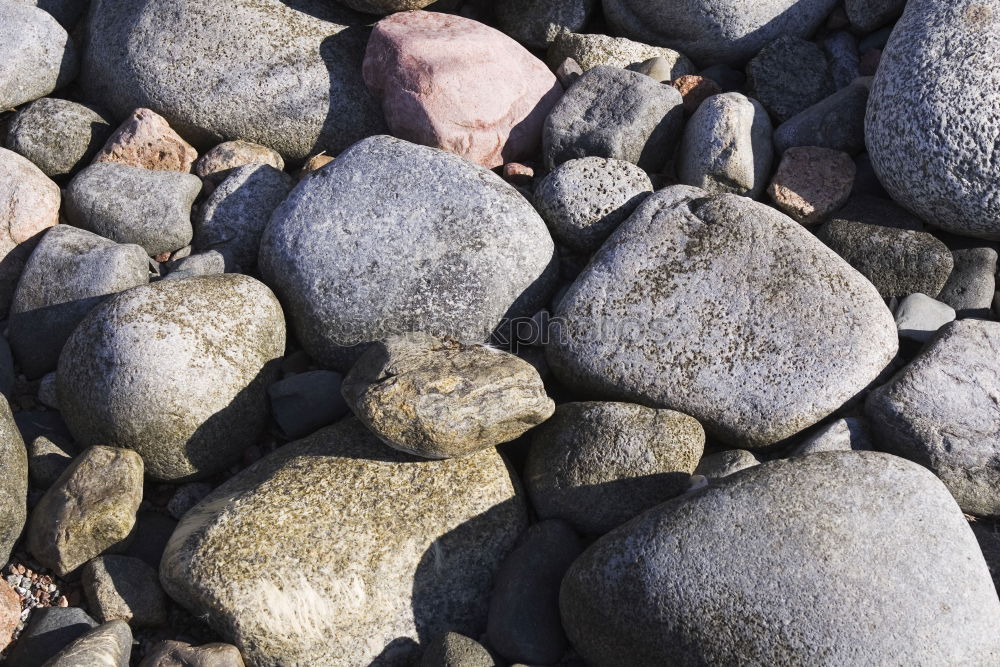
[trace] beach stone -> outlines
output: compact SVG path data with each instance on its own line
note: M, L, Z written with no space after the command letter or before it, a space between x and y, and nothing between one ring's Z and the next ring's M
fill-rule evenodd
M497 663L486 648L474 640L456 632L447 632L437 637L429 643L420 663L420 667L497 667Z
M774 145L777 153L784 153L789 147L804 146L816 146L844 152L852 156L865 150L864 119L872 77L862 77L823 100L802 111L780 125L774 132Z
M768 188L768 194L780 210L804 225L813 225L819 223L846 203L851 193L856 171L854 163L846 153L826 148L805 146L789 148L785 151Z
M0 5L0 109L7 110L38 99L68 84L76 77L79 65L77 49L64 28L49 14L43 10L24 3L11 0L4 0Z
M26 532L26 548L37 561L60 576L64 576L110 548L120 546L131 532L142 496L143 464L139 455L132 451L115 447L94 446L81 453L46 492L32 512Z
M280 154L268 147L241 140L225 141L215 146L203 154L194 164L194 173L201 178L216 185L226 179L234 169L248 165L267 165L280 172L284 169L285 164Z
M162 280L179 280L192 277L218 275L226 272L226 265L227 257L215 250L209 250L205 252L187 256L175 261L171 260L167 264L167 274L162 276Z
M201 482L191 482L179 486L170 498L166 507L168 514L175 519L179 520L213 490L213 485Z
M920 219L891 200L865 194L852 194L848 202L833 215L832 220L845 220L853 222L892 228L917 231L923 231L927 228Z
M660 83L672 83L672 65L667 59L661 56L657 56L647 59L641 63L629 65L626 69L631 69L648 76ZM685 78L681 77L678 80Z
M531 445L524 471L523 480L534 508L541 519L563 519L583 534L602 534L648 509L685 491L704 450L704 430L692 417L670 410L656 410L635 404L608 402L560 403L551 419L531 432Z
M964 0L946 3L929 0L909 1L887 44L873 84L866 120L866 140L874 168L891 197L931 225L956 234L995 240L1000 238L1000 199L994 187L1000 175L1000 162L996 158L995 136L1000 129L1000 82L995 65L1000 46L1000 5L994 0Z
M711 193L730 193L756 198L762 193L768 182L773 157L771 121L759 102L734 92L711 96L700 106L685 126L677 163L678 178L681 183L697 187Z
M301 181L307 176L333 161L331 156L323 154L317 154L308 158L300 169L297 176L297 180Z
M495 4L495 10L498 26L502 31L529 48L543 50L550 44L557 35L563 32L575 33L584 28L594 8L595 0L504 0Z
M847 30L835 33L822 41L822 47L828 60L835 89L839 90L848 86L861 76L860 65L859 40Z
M886 664L991 664L1000 654L1000 605L976 539L952 498L934 476L913 463L877 452L830 452L767 463L717 481L700 491L661 505L596 542L571 566L563 582L560 599L564 626L574 647L587 664L633 666L715 664ZM880 582L878 599L858 587L858 581Z
M38 607L32 611L26 626L7 655L7 662L12 665L27 667L40 667L61 650L78 638L100 624L79 607Z
M684 55L672 49L645 44L622 37L615 37L599 34L564 32L555 36L548 48L546 59L550 67L554 68L568 58L578 63L584 72L600 65L622 68L635 67L653 58L663 58L669 71L669 80L697 72L694 64Z
M387 14L412 10L418 10L431 4L436 0L339 0L341 3L358 11L375 14Z
M224 483L184 517L167 547L159 574L167 594L195 615L208 615L209 624L226 640L238 646L248 664L414 664L420 657L420 642L448 630L478 637L484 629L493 577L527 523L526 510L500 454L488 449L463 458L434 461L415 458L385 446L358 421L350 418L276 451ZM273 573L286 573L277 582Z
M921 343L929 341L940 328L956 319L956 311L950 306L921 293L915 293L907 296L900 301L895 311L895 319L900 338L911 340Z
M67 31L71 31L81 16L86 12L90 0L16 0L19 2L40 8L52 15Z
M106 555L92 559L82 569L83 586L91 610L102 623L118 619L123 620L132 627L164 626L167 622L166 598L159 584L157 571L140 559L121 555Z
M321 370L317 370L292 375L270 385L268 391L272 414L283 434L289 438L301 438L346 416L350 410L341 393L343 378L339 373Z
M866 407L878 448L915 461L929 468L939 476L966 513L987 516L1000 516L1000 467L997 463L1000 446L1000 405L996 400L1000 387L1000 323L983 320L967 319L946 324L915 360L907 365L886 384L869 393Z
M671 85L682 94L684 110L687 115L693 114L707 98L723 93L718 83L711 79L695 75L685 75L672 81Z
M818 429L806 439L792 452L791 456L798 456L820 452L834 451L869 450L874 449L869 429L865 420L858 417L846 417L834 421Z
M197 157L197 151L174 131L165 118L146 108L138 108L114 131L94 158L94 163L108 162L152 170L190 172Z
M676 89L659 83L640 73L607 66L597 66L586 71L558 102L546 120L543 136L543 156L547 168L551 170L568 160L592 156L625 160L647 171L658 172L663 168L680 136L683 119L682 97Z
M6 649L10 644L21 620L21 599L12 586L5 582L0 584L0 650Z
M73 461L73 457L65 447L44 436L38 436L27 444L28 468L30 480L35 487L45 490L50 487Z
M5 145L9 149L27 158L49 177L69 175L88 164L110 135L112 130L111 120L97 108L58 98L42 98L31 103L17 112L9 125Z
M392 135L415 143L443 149L489 168L534 156L540 143L544 119L562 94L562 87L546 66L517 42L495 29L463 17L434 12L404 12L391 15L376 24L366 50L363 71L366 86L380 102Z
M583 71L579 64L571 58L565 58L554 71L557 78L562 86L567 89L582 75Z
M564 162L539 182L534 191L534 203L558 243L583 253L593 252L634 210L645 197L653 191L653 185L645 171L628 161L596 157L587 157Z
M848 17L852 26L862 32L868 33L890 23L901 14L906 4L906 0L845 0L844 5Z
M343 379L342 394L354 414L385 443L394 448L421 457L435 459L465 456L515 439L552 415L555 404L546 394L544 384L533 366L511 354L479 344L465 344L420 333L391 336L371 346Z
M259 262L261 273L279 295L302 348L323 367L346 371L370 342L398 333L421 331L468 341L486 341L503 317L531 316L545 303L555 277L554 246L542 219L522 196L498 176L449 153L384 136L363 140L298 186L274 214L262 240ZM406 256L386 253L386 248L407 248Z
M827 97L835 92L832 76L825 54L816 44L797 37L785 35L766 45L746 66L748 95L758 100L779 124L784 122Z
M140 245L152 256L176 250L191 242L193 232L190 218L192 206L201 189L201 181L195 175L153 170L114 163L98 163L84 169L73 178L66 190L66 213L69 223L119 243Z
M998 255L995 247L984 243L966 239L955 242L949 239L954 265L948 280L936 298L954 308L959 318L972 317L989 318L992 299L995 292Z
M759 465L760 461L753 453L746 450L734 449L732 450L725 450L704 456L698 464L694 472L695 475L700 475L710 479L716 479L725 477L739 471Z
M128 667L133 641L132 633L127 623L121 620L114 620L88 631L60 651L45 663L45 667Z
M0 560L6 562L25 525L27 513L26 502L28 487L28 460L25 445L16 424L9 404L5 398L0 397Z
M798 224L770 207L733 195L710 195L690 186L674 186L651 195L597 253L555 308L548 359L557 378L583 395L606 396L669 408L693 416L721 443L755 450L782 440L820 421L873 381L894 356L898 345L894 322L875 287ZM752 303L741 296L745 285L755 285ZM826 314L835 311L846 315L831 321Z
M143 248L137 245L121 245L85 230L68 225L56 225L45 232L26 264L16 291L8 324L11 347L20 368L28 378L37 378L57 368L60 351L72 332L88 313L110 295L148 282L148 258Z
M209 643L199 646L193 646L184 641L166 640L154 644L139 663L137 667L244 667L245 664L238 649L234 645L218 642Z

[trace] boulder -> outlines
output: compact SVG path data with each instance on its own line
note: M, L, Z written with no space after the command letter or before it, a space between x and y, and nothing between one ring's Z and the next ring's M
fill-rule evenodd
M111 120L97 108L58 98L43 98L33 102L16 113L8 128L5 147L27 158L49 177L68 175L87 165L112 133Z
M850 197L856 173L855 164L847 153L820 147L803 146L786 149L768 188L768 194L780 210L804 225L813 225L821 222L844 205Z
M147 652L137 667L246 667L238 649L234 645L218 642L214 642L195 647L186 642L167 640L154 644Z
M498 26L503 32L529 48L543 50L550 44L557 35L564 32L575 33L584 28L596 4L595 0L503 0L495 4L495 10Z
M166 119L149 109L139 108L134 111L112 134L94 158L95 163L108 162L153 170L189 172L198 156L196 150L171 128Z
M279 171L285 169L285 163L280 154L268 147L241 140L234 140L221 143L212 148L199 158L194 165L194 173L214 186L223 181L234 170L239 167L255 164L267 165Z
M487 649L473 639L456 632L446 632L429 643L420 663L420 667L497 667L497 663Z
M956 240L952 237L946 240L953 258L953 268L947 282L941 290L938 299L955 309L959 318L969 317L989 318L992 299L995 292L998 261L997 246L991 243L969 239Z
M21 667L41 667L63 648L100 624L79 607L38 607L32 611L26 626L7 655L7 663Z
M69 83L76 77L79 65L77 49L64 28L50 14L39 8L14 0L3 0L0 4L0 109L7 110L43 97Z
M289 438L300 438L334 422L347 415L350 410L341 393L343 378L339 373L321 370L293 374L269 386L268 391L272 416L283 434Z
M91 610L100 621L107 622L117 619L123 620L132 627L165 626L168 620L165 594L160 587L156 570L140 559L121 555L106 555L92 559L82 569L83 587Z
M759 465L760 461L753 453L745 450L736 449L732 450L725 450L704 456L698 464L695 470L695 475L699 475L709 479L725 477L741 470Z
M99 626L89 631L75 640L46 662L44 667L128 667L132 646L133 636L128 624L120 620L115 620Z
M928 342L941 327L956 319L956 312L952 307L921 293L913 293L901 299L894 312L896 325L901 339L907 339L922 343Z
M748 87L750 96L760 101L777 123L782 123L836 92L826 55L816 44L797 37L786 35L775 40L762 49L747 65L746 70Z
M621 37L613 37L601 34L564 32L555 36L547 51L547 64L554 69L568 58L577 62L584 71L600 65L622 68L639 65L653 58L664 58L663 66L669 70L670 80L689 74L694 74L697 70L693 63L683 54L668 48L653 46Z
M28 462L25 444L15 423L9 404L5 398L0 397L0 560L6 562L25 525L27 513L26 502L28 487Z
M872 77L862 77L828 97L805 109L782 123L774 132L774 145L777 153L784 153L789 147L806 146L816 146L844 152L853 155L862 152L865 148L864 120Z
M869 428L865 419L858 417L848 417L836 420L819 428L808 437L793 451L792 456L798 456L820 452L833 451L874 450Z

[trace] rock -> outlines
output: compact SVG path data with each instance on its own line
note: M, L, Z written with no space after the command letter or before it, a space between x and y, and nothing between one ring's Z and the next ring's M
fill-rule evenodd
M892 198L932 225L958 235L1000 240L1000 198L990 195L1000 175L1000 161L996 160L995 136L981 128L997 126L1000 121L997 110L1000 103L1000 84L995 75L996 52L1000 51L1000 6L994 1L970 0L942 3L931 0L915 0L908 3L887 44L871 91L866 122L866 139L874 168Z
M59 223L60 188L28 160L14 152L0 148L0 312L3 317L9 310L20 274L38 239L39 232Z
M166 515L152 511L139 511L136 517L136 523L128 546L123 553L128 556L141 559L152 567L158 570L164 550L177 525L177 521Z
M890 200L872 196L854 194L844 206L837 211L833 219L907 230L924 231L926 227L919 218Z
M267 165L280 172L284 170L285 164L280 154L268 147L250 142L238 140L224 142L215 146L200 157L194 165L194 173L201 178L215 185L222 182L237 168L249 165Z
M0 397L0 561L6 562L24 527L27 513L26 502L28 487L28 462L25 445L13 417L9 404L5 398Z
M1000 448L1000 407L996 399L1000 388L1000 323L969 319L946 324L917 358L895 375L891 381L869 393L866 407L878 448L921 463L938 475L966 513L987 516L1000 515L1000 473L996 453Z
M816 44L794 36L783 36L766 45L747 65L746 71L749 95L759 101L775 119L778 124L782 123L834 93L834 85L826 56Z
M38 436L28 443L27 449L29 478L32 484L44 491L52 486L59 477L73 461L73 456L61 445L44 436Z
M168 261L168 274L161 279L166 280L179 280L192 277L218 275L226 272L226 256L215 250L209 250L205 252L187 256L176 261Z
M766 463L716 482L702 490L659 506L596 542L570 567L561 589L562 620L573 645L587 665L790 664L952 664L992 664L1000 653L1000 606L976 540L953 500L934 477L910 462L876 452L832 452ZM876 599L858 587L858 581L876 582L881 593Z
M46 231L26 264L15 294L9 321L9 336L15 359L27 378L37 378L57 368L60 351L72 332L88 313L110 295L148 282L148 258L143 248L137 245L121 245L84 230L67 225L57 225Z
M148 254L154 256L180 248L190 243L193 234L190 216L193 203L201 189L201 181L194 175L176 173L172 171L159 171L113 163L91 165L75 176L66 189L66 215L71 224L120 243L132 243L142 246Z
M545 50L557 35L564 32L575 33L584 28L594 8L595 0L504 0L495 4L495 10L498 26L503 32L530 48Z
M41 404L54 410L59 409L56 391L56 376L55 372L49 372L39 379L38 385L37 396L38 400Z
M998 255L996 248L981 242L952 242L949 239L954 265L947 282L941 290L937 298L952 307L960 318L970 317L989 318L992 299L995 292Z
M391 15L377 23L367 46L363 69L365 84L380 102L392 135L409 141L446 150L489 168L534 156L541 141L543 122L562 93L562 87L546 66L511 38L490 27L462 17L434 12L405 12Z
M704 449L704 430L694 418L671 410L657 410L627 403L582 402L560 404L551 420L531 432L531 447L522 477L534 508L541 519L563 519L584 534L602 534L648 509L685 491Z
M734 92L709 97L698 109L685 126L677 164L678 177L681 183L697 187L711 193L731 193L756 198L763 192L769 177L773 155L771 123L766 112L759 102Z
M83 586L90 608L100 622L108 622L117 619L123 620L132 627L142 627L161 626L167 624L167 611L165 595L159 585L157 571L138 558L117 555L95 557L85 565L82 571Z
M10 644L21 620L21 600L19 596L7 582L0 583L0 650L6 649Z
M478 636L484 630L492 578L526 524L526 512L500 455L489 449L465 458L436 461L418 459L384 446L357 421L350 418L278 450L227 481L184 518L167 547L159 576L167 594L194 614L204 615L223 638L239 647L248 664L368 664L377 658L385 664L412 664L420 655L416 641L450 630Z
M42 9L50 14L68 31L72 30L79 19L87 10L88 0L15 0L21 3L31 5Z
M859 43L857 38L846 30L834 34L821 42L824 52L828 60L835 89L839 90L848 86L861 76L860 66Z
M62 649L92 629L98 627L98 623L79 607L38 607L32 611L27 625L8 654L7 659L8 664L20 667L41 667L45 664Z
M213 490L213 485L200 482L193 482L179 486L170 498L166 508L168 513L175 519L179 520Z
M848 417L836 420L818 429L806 439L793 451L792 456L798 456L820 452L857 450L862 451L874 449L867 424L862 418L854 417Z
M637 166L627 161L597 157L586 157L565 162L547 175L535 188L534 201L536 208L548 225L556 241L582 253L592 253L634 210L653 189L649 176Z
M130 448L142 455L147 473L155 480L180 482L217 472L237 461L264 428L266 417L266 388L273 380L286 341L282 310L271 291L254 279L237 273L154 283L116 295L91 312L76 329L63 349L58 370L58 394L62 412L76 440L84 445L105 444ZM115 359L114 373L107 366L104 359Z
M868 224L849 220L835 219L822 225L817 232L817 237L872 282L884 298L901 297L918 292L935 298L945 285L952 270L953 262L951 254L944 244L929 233Z
M398 333L421 331L468 341L485 341L502 318L532 315L543 305L555 277L554 248L543 221L517 191L496 176L451 154L384 136L363 140L298 186L275 212L262 240L259 262L261 273L281 298L303 349L323 366L345 371L362 352L364 344ZM386 249L406 249L402 256Z
M816 146L840 151L853 155L865 150L864 119L871 81L871 77L862 77L832 95L804 110L783 123L774 131L774 148L782 154L790 147L805 146Z
M300 438L335 422L348 414L349 409L341 394L342 376L335 372L319 370L292 375L270 385L268 391L272 414L283 434L289 438Z
M127 623L119 619L99 626L89 631L75 640L46 662L44 667L128 667L132 644L132 633Z
M619 159L631 162L648 171L659 172L670 157L681 131L683 120L682 97L676 89L661 84L637 72L606 66L597 66L586 71L558 102L546 120L543 136L543 155L546 166L550 170L568 160L592 156Z
M256 265L261 238L273 212L287 196L294 184L292 177L276 168L263 164L249 164L232 169L227 176L199 209L194 222L195 231L193 245L200 252L210 250L218 251L226 258L228 271L246 273L252 271Z
M843 152L825 148L807 146L789 148L785 152L768 188L768 193L779 209L804 225L817 224L845 204L851 194L856 168L849 155Z
M622 68L639 65L652 58L663 58L669 70L669 81L696 72L694 64L683 54L668 48L653 46L621 37L612 37L600 34L586 34L569 32L556 35L549 47L546 58L550 67L554 68L568 58L573 59L585 71L601 65Z
M387 14L412 10L418 10L431 4L436 0L340 0L343 4L356 10L362 12L377 14Z
M862 153L855 157L855 162L857 171L852 196L860 196L880 198L890 202L888 195L879 181L867 153ZM906 211L901 207L897 207L901 210ZM912 214L908 214L912 217L917 220Z
M197 151L172 129L165 118L146 108L138 108L114 131L94 158L94 163L108 162L151 170L189 172L198 156Z
M120 118L138 107L148 107L163 115L187 140L200 145L214 145L226 140L240 139L270 147L292 162L324 150L336 154L362 137L384 131L384 121L361 79L361 63L371 17L362 17L333 3L314 0L233 0L221 14L214 0L93 0L89 26L91 38L83 62L82 84L91 98L103 101ZM178 54L185 54L185 67L178 66ZM128 43L130 48L122 51L117 45Z
M77 51L65 29L49 14L41 9L17 1L5 0L0 4L0 109L7 110L43 97L72 81L76 76L79 67Z
M943 326L956 319L956 313L953 308L924 294L916 293L907 296L900 301L895 312L895 319L900 338L911 340L921 343L927 342Z
M435 638L428 646L420 663L420 667L497 667L497 663L486 649L476 641L456 632L447 632Z
M465 456L515 439L552 415L555 405L547 395L539 373L528 363L511 354L478 344L465 344L420 333L413 333L390 337L371 346L344 378L342 394L354 414L385 443L394 448L423 458L436 459Z
M844 6L851 25L861 32L871 32L878 28L890 23L901 14L906 4L906 0L845 0Z
M9 126L5 146L9 149L27 158L49 177L69 175L88 164L110 135L112 128L110 119L96 108L57 98L42 98L26 106L16 113Z
M657 82L670 84L673 80L672 76L672 63L663 56L657 56L636 64L631 64L625 69L630 69L646 75L652 78ZM685 75L677 79L678 81L690 75ZM683 98L683 92L678 88L681 93Z
M695 474L712 479L717 479L725 477L739 471L759 465L760 462L754 454L745 450L736 449L720 451L702 458L695 470Z
M897 353L897 337L892 317L873 286L793 220L766 206L734 195L707 196L695 187L677 186L652 194L603 246L556 307L547 358L559 380L576 391L665 407L693 416L721 442L753 450L780 441L820 421L869 384ZM754 299L746 300L745 285L754 285ZM831 321L830 312L845 313Z
M559 588L565 572L583 550L583 544L571 527L563 521L551 520L538 522L527 529L518 545L505 560L498 574L490 604L487 634L490 646L508 660L536 664L555 664L568 648L559 613Z
M571 58L566 58L559 64L554 73L562 86L567 89L582 75L583 71L579 64Z
M192 646L185 642L169 640L156 643L146 654L137 667L244 667L244 663L238 649L232 645L219 642L215 642L198 646Z
M310 174L318 170L333 161L333 158L324 154L318 154L312 156L305 161L298 174L297 178L300 181Z
M684 110L687 115L693 114L707 98L723 93L720 85L711 79L695 75L686 75L673 80L670 84L682 94Z

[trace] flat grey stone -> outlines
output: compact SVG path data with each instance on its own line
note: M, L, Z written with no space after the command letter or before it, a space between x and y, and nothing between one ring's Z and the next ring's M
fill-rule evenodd
M920 293L915 293L907 296L900 301L895 310L895 319L900 338L911 340L923 343L931 339L941 327L956 319L956 312L951 306Z
M87 165L109 137L113 129L110 119L97 108L58 98L42 98L19 110L10 123L5 143L7 148L27 158L49 177L68 175Z
M784 122L827 97L835 92L832 76L825 54L816 44L797 37L783 36L766 45L746 66L748 95L758 100L779 124Z
M99 620L106 623L118 619L127 622L132 627L153 627L166 625L168 619L166 598L159 584L157 571L141 559L122 555L106 555L92 559L82 568L82 583L91 610Z
M79 66L77 49L64 28L48 12L25 3L12 0L4 0L0 5L0 109L10 109L45 96L72 81L76 76Z
M585 26L594 8L595 0L504 0L495 4L495 11L498 28L531 49L545 49L557 35L563 32L575 33Z
M75 640L46 662L44 667L128 667L132 646L132 633L127 623L119 619L99 626L87 632Z
M39 607L32 611L28 623L7 655L7 663L21 667L40 667L68 645L91 629L98 627L99 623L92 618L81 607Z
M6 398L0 397L0 560L6 562L25 525L27 513L26 501L28 486L28 459L25 445Z
M341 394L343 378L340 374L332 371L317 370L292 375L274 383L268 387L268 393L272 415L284 435L289 438L300 438L334 422L347 415L350 411Z
M798 456L830 451L850 451L855 450L862 451L874 449L869 429L865 420L858 417L849 417L836 420L818 429L807 438L792 452L791 456Z
M725 450L704 456L699 463L695 470L695 475L700 475L710 479L725 477L741 470L759 465L760 461L753 453L746 450L735 449L731 450Z
M662 57L670 68L671 80L697 72L694 64L684 55L674 50L638 42L622 37L614 37L601 34L565 32L556 35L548 49L546 60L551 68L557 67L567 58L574 60L585 71L600 65L624 68L640 64L652 58Z
M800 112L780 125L774 132L774 146L780 154L790 147L803 146L818 146L841 151L854 155L864 150L864 119L871 81L871 77L862 77L832 95Z

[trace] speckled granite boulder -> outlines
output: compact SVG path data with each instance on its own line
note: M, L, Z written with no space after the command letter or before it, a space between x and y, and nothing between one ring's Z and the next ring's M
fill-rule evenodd
M662 57L665 65L670 71L671 80L682 76L696 73L697 69L685 55L674 50L638 42L622 37L613 37L601 34L561 33L555 37L548 49L546 59L550 67L557 68L567 57L575 60L584 71L600 65L623 68L638 65L650 59Z
M854 156L865 149L864 121L872 77L861 77L829 96L795 115L780 125L774 132L774 145L779 154L791 147L802 146L817 146L842 151Z
M238 645L248 663L414 665L422 649L417 644L448 630L478 637L485 628L492 578L526 524L526 510L499 454L487 449L468 457L436 461L418 459L386 447L357 420L348 419L280 449L223 484L186 515L169 542L159 574L167 593L194 614L201 615L228 641ZM272 574L285 573L278 581Z
M48 176L52 177L70 174L86 165L103 145L113 130L110 119L96 108L57 98L42 98L19 110L9 125L5 144L7 148L26 157Z
M429 642L420 662L420 667L497 667L497 662L486 648L471 638L456 632L447 632L440 635Z
M128 667L132 648L133 636L128 624L120 620L115 620L92 629L74 641L45 663L45 667Z
M759 465L760 462L752 452L738 449L720 451L703 457L695 470L695 474L711 479L725 477L736 472Z
M64 28L48 13L43 10L15 0L1 0L0 5L0 109L9 109L40 98L69 83L76 76L79 64L76 47Z
M813 42L785 35L765 46L746 66L748 94L759 101L775 119L776 123L783 123L801 112L818 103L835 92L834 84L828 61L822 49Z
M818 429L806 439L791 454L796 456L829 451L874 450L867 422L863 417L848 417L836 420Z
M596 0L502 0L496 3L495 10L499 29L531 49L545 49L558 34L566 32L574 33L585 26L596 4Z
M16 542L20 536L27 517L26 500L28 485L28 461L25 445L6 398L0 396L0 559L6 562Z

